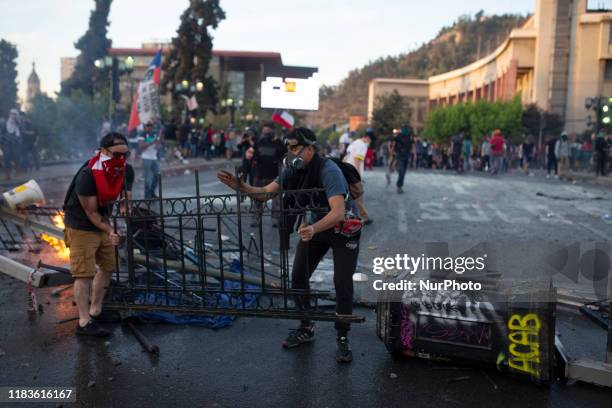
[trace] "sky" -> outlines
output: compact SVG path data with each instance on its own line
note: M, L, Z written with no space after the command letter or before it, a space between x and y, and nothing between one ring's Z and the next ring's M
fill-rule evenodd
M272 51L281 52L284 65L318 66L321 83L329 85L337 84L353 69L358 68L377 58L407 52L434 38L442 27L449 25L461 15L474 14L483 9L486 15L508 13L532 14L537 0L439 0L435 2L415 0L221 0L221 5L227 17L213 32L213 48L223 50ZM86 31L90 13L94 5L94 0L0 0L0 37L13 43L18 47L19 97L24 98L27 79L34 61L41 81L41 90L52 95L60 89L60 57L78 55L73 43ZM189 0L114 0L109 17L110 23L108 35L115 47L140 47L143 42L168 41L176 34L180 15L188 5Z

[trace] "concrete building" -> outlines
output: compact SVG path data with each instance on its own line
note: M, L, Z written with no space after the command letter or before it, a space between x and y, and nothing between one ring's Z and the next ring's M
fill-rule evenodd
M281 54L276 52L235 51L227 50L213 50L208 72L222 87L225 83L229 85L229 96L235 100L247 101L252 100L259 101L261 83L266 77L275 76L298 78L308 78L319 69L314 67L288 66L283 64ZM121 104L127 103L132 100L132 96L144 74L151 60L160 47L167 53L170 46L166 43L144 43L141 48L109 48L108 55L121 59L129 57L134 58L134 68L131 74L122 76L120 82ZM75 58L61 58L63 80L70 76L74 69ZM161 99L167 103L170 99L170 95L168 94Z
M612 10L602 10L597 2L586 0L536 0L535 14L521 27L513 30L507 39L492 53L467 66L420 81L407 79L375 79L371 81L369 91L368 118L371 118L376 97L395 89L401 94L410 98L412 103L424 97L428 101L422 109L426 111L439 106L483 99L488 101L507 100L519 95L524 105L534 103L541 109L559 114L565 121L567 131L576 133L586 130L589 112L585 108L585 98L612 95ZM423 122L416 120L417 127Z

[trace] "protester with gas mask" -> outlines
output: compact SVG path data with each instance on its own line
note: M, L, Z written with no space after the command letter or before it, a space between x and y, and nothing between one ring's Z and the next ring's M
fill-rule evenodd
M102 302L112 274L116 269L116 259L115 248L119 243L119 235L110 224L109 217L114 202L119 199L131 198L131 190L134 179L134 170L126 161L129 155L127 138L119 133L109 133L101 139L100 148L93 157L80 168L71 183L64 201L66 243L70 250L70 270L74 280L74 295L78 310L79 318L76 333L80 335L100 337L108 336L110 332L97 324L118 321L118 316L102 311ZM126 212L125 199L121 205L121 211ZM96 263L100 269L96 273Z
M292 271L292 288L306 292L309 287L309 280L317 265L331 247L333 252L334 268L334 282L336 294L336 313L343 315L352 315L353 295L353 285L352 276L356 270L362 221L355 217L357 210L349 194L349 186L339 165L330 159L326 159L319 154L315 134L307 128L299 127L292 130L286 137L285 141L288 152L284 167L278 179L262 187L254 187L243 182L224 170L218 173L219 180L233 189L238 190L260 200L267 200L271 194L277 193L282 185L284 190L300 190L318 188L325 190L318 199L323 201L330 209L324 213L311 212L310 217L297 222L297 232L300 238L296 251ZM282 345L286 348L293 348L314 340L314 324L308 320L303 320L297 330L292 330ZM336 361L341 362L352 362L352 353L347 336L351 324L338 321L335 325L337 332L337 346ZM304 295L298 295L296 299L296 308L306 310L310 308L310 300ZM291 200L285 200L282 205L290 208ZM288 221L290 230L293 230L292 222Z

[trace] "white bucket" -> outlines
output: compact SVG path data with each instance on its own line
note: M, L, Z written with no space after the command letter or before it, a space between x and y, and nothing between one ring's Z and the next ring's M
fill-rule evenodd
M24 207L33 204L44 204L45 201L44 194L35 180L31 180L2 194L7 206L14 210L19 207Z

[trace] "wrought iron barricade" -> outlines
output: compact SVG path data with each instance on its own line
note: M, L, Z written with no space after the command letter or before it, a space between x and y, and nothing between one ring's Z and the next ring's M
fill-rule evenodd
M171 199L164 197L160 182L158 198L147 200L133 200L128 204L129 211L124 212L118 203L113 209L112 222L117 230L125 229L125 242L120 253L114 284L110 287L106 303L107 308L140 311L163 311L192 314L229 315L334 321L359 322L365 320L360 316L336 314L328 291L291 289L288 236L291 218L306 217L309 212L327 211L320 199L322 190L279 191L278 198L281 202L289 201L293 203L290 207L282 205L275 210L269 201L261 202L257 198L266 199L273 198L268 194L260 194L252 198L238 192L234 194L201 195L199 185L199 174L195 172L196 195ZM297 297L307 300L308 306L299 310L294 306ZM271 228L268 218L278 219L278 229Z

